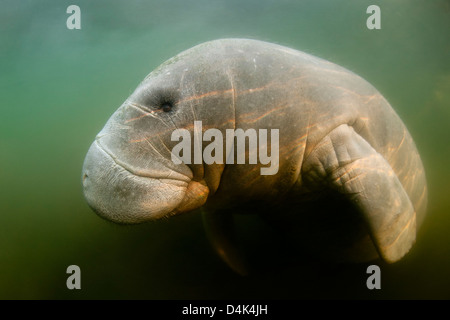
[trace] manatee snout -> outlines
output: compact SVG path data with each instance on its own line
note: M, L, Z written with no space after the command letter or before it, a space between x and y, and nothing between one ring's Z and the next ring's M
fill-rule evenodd
M113 156L103 149L96 140L91 146L84 161L82 179L84 195L90 207L100 216L113 222L126 224L143 222L160 218L170 214L182 201L189 183L178 179L165 179L140 176L132 173L117 163Z

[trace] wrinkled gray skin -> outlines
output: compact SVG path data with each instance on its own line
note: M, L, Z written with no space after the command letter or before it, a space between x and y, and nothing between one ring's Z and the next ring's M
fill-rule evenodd
M213 245L221 257L237 272L246 273L242 255L233 242L231 221L232 213L258 213L274 225L295 236L307 248L324 257L342 261L366 261L379 257L388 262L394 262L402 258L410 249L415 240L417 229L425 215L427 192L424 170L413 140L401 120L377 90L357 75L332 63L286 47L259 41L240 39L224 39L204 43L186 51L169 60L147 76L135 91L111 117L90 148L84 163L82 178L85 196L89 204L100 216L118 223L138 223L175 215L202 207L207 232ZM179 142L170 140L174 128L185 128L193 132L194 119L203 121L203 130L217 128L225 135L225 129L279 129L279 169L276 175L260 175L261 164L175 165L171 160L171 149Z

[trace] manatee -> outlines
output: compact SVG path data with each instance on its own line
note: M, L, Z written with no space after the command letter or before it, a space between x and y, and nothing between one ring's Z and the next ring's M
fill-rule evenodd
M380 258L388 263L396 262L410 251L426 212L427 194L425 171L414 141L402 121L384 97L369 83L349 70L309 54L279 45L250 39L220 39L195 46L168 60L148 75L110 118L95 139L86 156L82 171L82 180L84 195L90 207L103 218L121 224L133 224L175 216L189 211L201 212L208 237L216 251L231 268L243 275L246 271L245 253L241 252L233 234L233 214L255 214L298 241L305 251L331 261L365 262ZM222 161L185 163L173 161L173 149L181 142L172 138L174 130L183 129L195 138L195 121L201 121L203 133L212 128L223 135L214 136L220 146L226 145L226 130L278 130L276 174L260 174L267 164L248 161L238 164L227 161L233 148L222 153ZM267 154L275 149L268 139L266 145L259 144L257 148L266 148ZM255 150L249 147L244 150L247 161ZM204 151L208 141L197 141L197 146Z

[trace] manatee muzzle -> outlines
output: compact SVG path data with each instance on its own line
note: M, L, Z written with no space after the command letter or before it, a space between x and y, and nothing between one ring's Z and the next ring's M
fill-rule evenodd
M190 179L183 175L177 175L176 179L157 176L156 177L139 175L135 173L111 154L96 140L91 146L84 161L82 179L84 195L89 205L97 214L106 219L118 223L138 223L156 219L172 214L177 207L182 203L189 185Z

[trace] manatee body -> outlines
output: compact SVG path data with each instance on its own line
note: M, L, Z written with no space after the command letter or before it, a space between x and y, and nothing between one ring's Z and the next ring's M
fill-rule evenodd
M82 176L85 197L90 206L102 217L118 223L138 223L179 214L199 208L203 211L206 229L212 243L222 258L236 271L244 273L243 259L232 238L232 213L256 213L299 239L306 249L314 251L320 256L345 261L367 261L379 257L388 262L395 262L405 255L415 241L417 229L425 215L427 196L425 173L419 154L407 129L389 104L377 90L362 78L339 66L308 54L275 44L245 39L222 39L201 44L177 55L150 73L112 116L95 139L85 159ZM226 129L279 129L279 157L277 174L263 176L260 170L265 164L227 164L225 151L221 163L175 164L171 157L173 148L180 142L171 139L174 129L184 128L194 135L194 121L202 121L202 131L215 127L225 136Z

